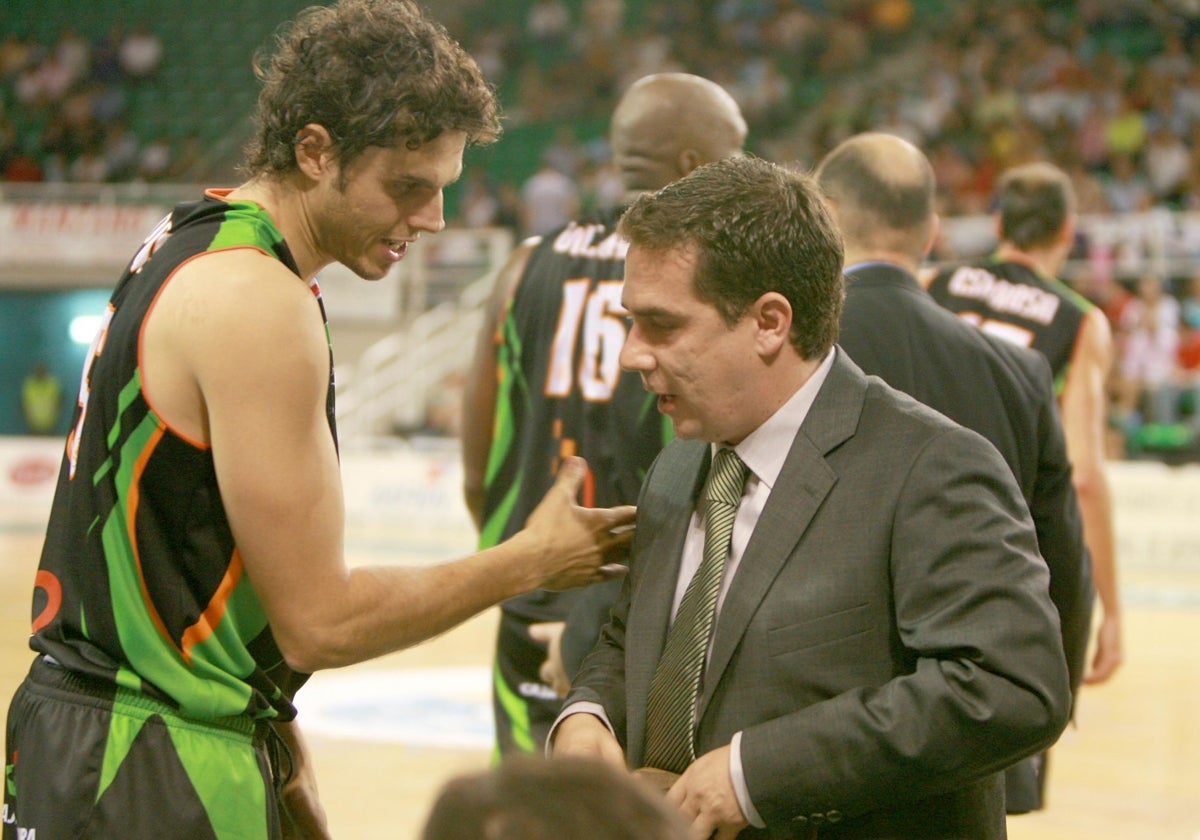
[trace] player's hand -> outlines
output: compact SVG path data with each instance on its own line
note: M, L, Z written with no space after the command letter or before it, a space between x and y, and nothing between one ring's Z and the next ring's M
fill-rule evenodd
M547 656L539 668L539 676L545 684L551 687L559 697L565 697L570 689L570 681L566 673L562 658L561 641L567 623L559 621L537 623L529 625L529 635L534 640L547 646Z
M560 722L554 730L550 754L555 757L572 756L599 759L622 770L626 769L624 752L616 738L604 723L593 714L582 712L569 715Z
M701 756L688 767L667 793L667 800L681 810L690 825L689 834L690 840L734 840L740 831L749 824L739 805L729 770L730 746L726 745Z
M1121 665L1123 657L1120 622L1118 617L1105 613L1097 630L1095 649L1090 666L1084 678L1085 684L1101 684L1111 678Z
M533 560L531 572L536 578L531 588L561 590L606 580L625 573L626 567L614 561L632 540L636 508L628 505L611 508L585 508L574 503L587 468L582 458L573 457L565 460L553 485L527 520L525 529L515 536L533 544L529 555Z

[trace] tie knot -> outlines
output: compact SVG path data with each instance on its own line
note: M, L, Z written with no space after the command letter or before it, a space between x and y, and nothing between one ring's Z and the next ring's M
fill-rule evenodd
M707 500L720 502L735 507L739 505L746 479L747 469L733 449L721 448L716 453L705 485L704 496Z

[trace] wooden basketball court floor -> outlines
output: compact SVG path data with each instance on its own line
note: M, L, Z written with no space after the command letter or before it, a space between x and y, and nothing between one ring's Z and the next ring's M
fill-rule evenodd
M1200 556L1200 528L1191 562L1121 568L1127 664L1109 684L1083 690L1076 722L1053 751L1048 810L1009 819L1009 835L1018 840L1200 840ZM417 837L438 788L451 776L485 767L489 761L487 671L497 615L493 609L433 641L361 666L318 674L298 696L301 718L313 751L321 793L334 837L361 840ZM43 535L39 519L0 512L0 711L4 710L28 665L29 594ZM350 562L435 562L470 550L470 527L430 535L401 519L388 523L351 524L347 542ZM428 697L417 689L436 688Z

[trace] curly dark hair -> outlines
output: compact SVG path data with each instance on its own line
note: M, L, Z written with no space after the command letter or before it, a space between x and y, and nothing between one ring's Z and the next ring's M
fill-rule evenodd
M416 148L453 129L466 132L469 144L488 144L500 137L499 108L494 91L475 62L441 25L427 18L411 0L342 0L334 5L308 7L276 35L273 54L265 47L255 57L255 73L264 83L257 102L257 132L246 147L242 169L248 176L285 174L297 168L293 144L298 131L310 122L323 126L334 140L334 152L343 168L372 146Z

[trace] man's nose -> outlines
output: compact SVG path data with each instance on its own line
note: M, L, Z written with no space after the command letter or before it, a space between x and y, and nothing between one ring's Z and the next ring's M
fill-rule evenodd
M636 327L632 327L628 334L619 355L619 362L622 369L634 372L644 372L653 367L653 359L646 349L645 345L641 340Z
M436 195L423 205L419 209L409 220L409 224L414 230L431 233L437 233L444 229L446 225L443 213L444 203L444 197L442 192L438 191Z

